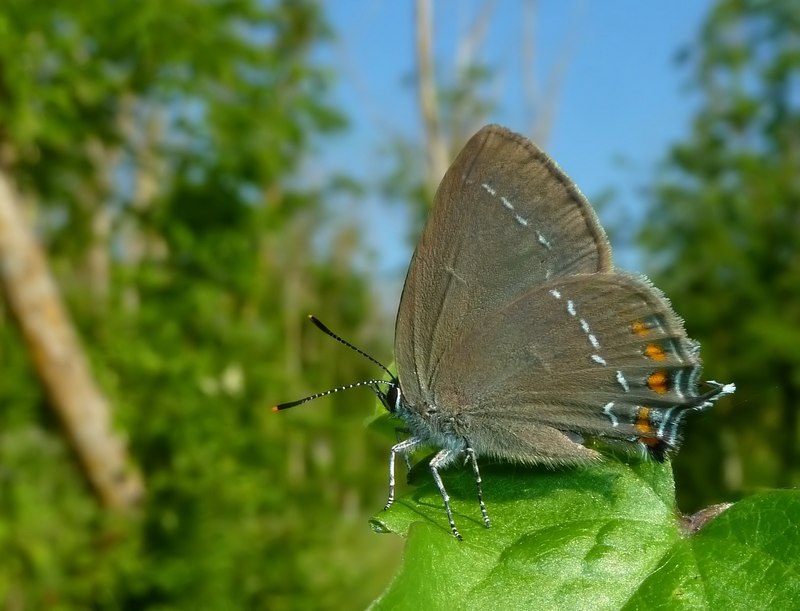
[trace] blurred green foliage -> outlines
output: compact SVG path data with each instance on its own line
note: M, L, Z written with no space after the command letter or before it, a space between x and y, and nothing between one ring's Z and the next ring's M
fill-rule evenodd
M339 179L310 186L297 178L317 139L344 128L344 117L326 101L332 71L311 61L312 52L330 37L317 4L309 1L147 2L89 0L81 3L5 0L0 11L0 164L24 190L30 212L89 353L95 373L113 405L116 424L128 436L132 458L142 470L148 490L142 513L134 522L107 516L98 508L50 410L8 312L0 308L0 604L9 609L160 608L363 608L381 589L393 571L398 542L369 532L366 518L384 499L385 444L363 432L359 393L334 397L329 405L275 416L269 406L339 382L375 376L374 368L360 358L341 358L342 348L305 323L305 314L312 309L336 330L364 346L376 345L354 329L367 327L379 309L350 261L359 241L347 228L322 245L312 240L326 198L346 197Z
M641 236L652 257L653 280L669 295L679 312L686 316L689 334L702 342L702 353L711 377L737 383L737 393L689 425L685 451L675 462L679 496L686 510L724 498L734 498L753 488L800 485L800 203L800 13L794 1L722 0L714 6L695 45L685 51L683 59L693 71L692 89L701 102L689 136L670 150L662 172L651 193L647 224Z
M384 502L386 443L361 428L369 398L355 393L334 396L324 404L272 415L268 405L347 381L374 377L377 371L307 325L303 315L312 310L336 331L369 350L389 348L363 330L390 327L351 260L360 245L355 228L345 228L323 244L314 238L324 217L323 201L336 202L358 188L345 176L309 185L306 164L318 141L346 127L344 117L326 101L333 70L312 61L313 52L331 36L316 2L283 0L58 2L4 0L0 12L0 164L25 191L29 212L87 347L95 373L115 408L114 418L149 486L145 507L134 522L105 515L98 507L64 441L7 310L0 309L0 604L8 608L359 608L377 596L397 566L398 539L370 534L365 519ZM702 104L689 139L674 148L653 192L644 243L653 253L653 276L683 314L715 378L738 383L738 393L687 427L687 449L676 458L679 497L685 511L756 485L797 485L800 475L797 447L800 388L800 260L798 256L800 139L798 17L791 1L721 0L687 57ZM444 121L455 135L491 104L473 92L488 76L480 66L443 92ZM399 180L416 174L412 144L396 142L400 170L385 182L389 195L414 200L418 219L431 197L421 182Z

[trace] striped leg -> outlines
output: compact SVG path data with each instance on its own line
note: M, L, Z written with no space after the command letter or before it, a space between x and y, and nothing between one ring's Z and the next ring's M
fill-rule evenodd
M395 476L395 460L398 453L403 455L407 458L408 454L413 451L420 444L419 439L413 437L398 443L392 447L390 451L389 468L389 495L384 510L389 510L395 499L395 487L396 483Z
M464 540L456 527L452 514L449 495L447 493L438 470L444 468L459 456L460 452L454 450L444 449L437 453L431 461L430 466L434 480L438 488L443 499L446 512L453 535L460 540Z
M477 462L476 454L473 448L467 447L465 451L467 455L467 459L471 462L476 482L478 499L483 519L487 528L491 527L491 521L489 517L484 503L482 489L482 482Z
M407 482L411 484L411 472L412 468L410 456L411 452L405 452L403 455L405 464L407 471ZM404 428L399 427L395 429L396 435L396 440L399 444L402 440L402 436L410 433L410 429Z

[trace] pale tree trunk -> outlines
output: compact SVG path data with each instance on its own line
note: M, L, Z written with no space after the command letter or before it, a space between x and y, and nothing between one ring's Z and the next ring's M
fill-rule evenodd
M429 192L433 194L449 165L448 149L442 132L438 106L432 43L433 32L430 0L416 0L416 43L419 103L425 132L427 162L425 182Z
M43 254L23 216L20 197L6 173L0 171L0 280L11 311L19 326L35 369L47 391L52 405L57 412L88 479L105 507L112 509L129 509L136 505L144 491L142 480L129 464L124 443L112 430L109 404L94 381L78 338L68 317L54 281L50 274Z
M470 115L475 110L461 104L449 109L450 115L447 127L443 127L438 96L433 49L434 32L431 0L416 0L416 45L418 101L423 124L427 165L425 183L429 191L434 191L449 164L449 142L457 147L481 126L471 122L482 118ZM536 64L536 27L537 0L526 0L520 5L521 39L520 49L522 70L519 79L522 84L524 106L528 124L527 133L539 146L545 146L551 133L565 75L576 44L575 28L564 40L558 56L550 67L544 86L540 87ZM479 4L471 25L459 40L455 65L452 71L460 81L472 66L478 65L497 4L496 0L485 0ZM467 133L458 133L465 128Z

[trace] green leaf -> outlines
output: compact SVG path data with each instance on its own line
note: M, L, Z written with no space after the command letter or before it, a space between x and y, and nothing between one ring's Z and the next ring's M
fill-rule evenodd
M796 609L800 594L800 528L796 519L800 512L800 492L795 490L776 490L752 496L731 507L694 536L683 539L669 551L660 565L661 570L649 576L624 608L637 609L659 605L674 609L726 609Z
M800 530L790 516L800 514L800 492L777 492L758 495L734 505L693 536L682 536L680 516L675 509L673 480L670 466L646 462L628 465L612 460L585 468L555 472L498 465L483 468L484 496L494 526L484 528L476 498L474 482L469 469L448 473L446 479L456 522L465 540L460 543L451 534L438 490L429 481L372 519L374 529L408 536L402 568L384 594L373 604L375 609L501 608L518 609L722 608L725 604L738 608L759 608L768 600L771 608L791 608L800 595Z

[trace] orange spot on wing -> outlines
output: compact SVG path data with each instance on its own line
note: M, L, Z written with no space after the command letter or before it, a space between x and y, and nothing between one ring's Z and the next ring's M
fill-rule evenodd
M660 361L666 360L667 356L665 351L660 345L656 344L647 344L644 351L644 355L649 358L653 360Z
M652 436L654 433L654 429L650 421L650 409L645 406L640 407L637 415L637 419L634 424L634 429L642 435ZM647 444L645 439L640 440Z
M668 378L666 371L660 370L650 374L647 378L647 384L650 389L659 394L664 394L668 392L668 386L667 388Z
M636 321L631 325L631 329L634 334L638 335L643 337L649 334L650 329L644 322L640 321Z

